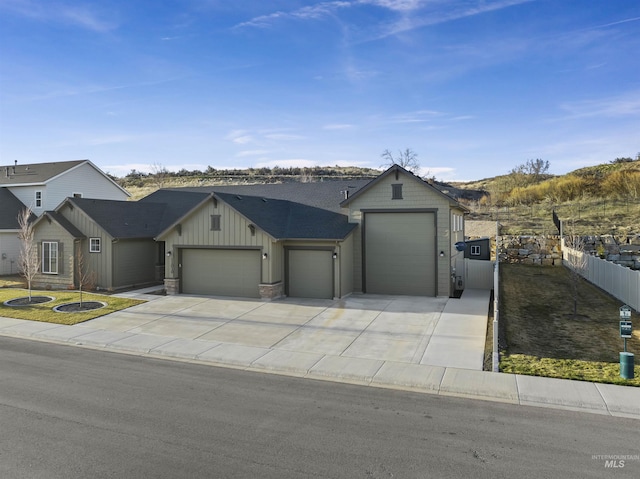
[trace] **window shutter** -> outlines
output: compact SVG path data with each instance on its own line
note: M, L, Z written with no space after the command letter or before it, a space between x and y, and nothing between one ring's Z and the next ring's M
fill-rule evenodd
M65 259L64 258L64 243L60 242L57 243L58 247L58 274L64 274Z

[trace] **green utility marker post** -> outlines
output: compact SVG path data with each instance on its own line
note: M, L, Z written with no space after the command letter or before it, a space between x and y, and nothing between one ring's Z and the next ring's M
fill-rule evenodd
M625 379L634 379L634 354L627 351L627 339L632 337L631 307L625 305L620 308L620 337L624 339L624 352L620 352L620 376Z

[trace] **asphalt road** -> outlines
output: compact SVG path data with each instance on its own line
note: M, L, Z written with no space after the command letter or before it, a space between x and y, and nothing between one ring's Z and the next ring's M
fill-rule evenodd
M640 421L591 414L518 406L301 379L90 350L81 348L0 337L0 478L287 478L322 477L339 478L580 477L640 477ZM593 455L631 455L637 458L605 459Z

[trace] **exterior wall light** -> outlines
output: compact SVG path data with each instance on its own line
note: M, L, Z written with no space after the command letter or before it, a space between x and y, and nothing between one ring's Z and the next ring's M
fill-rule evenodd
M334 252L332 256L334 260L337 259L338 255L337 252Z
M440 251L439 255L441 258L445 257L445 253L444 251Z
M262 259L265 260L268 258L268 254L266 252L262 254Z
M171 251L168 251L166 254L167 257L171 257L172 253Z

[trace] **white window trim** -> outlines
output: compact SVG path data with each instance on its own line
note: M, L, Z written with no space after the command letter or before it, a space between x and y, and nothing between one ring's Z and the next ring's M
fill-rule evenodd
M471 245L470 248L470 255L474 256L478 256L481 255L481 247L478 245Z
M89 240L89 252L92 253L100 253L101 251L101 238L97 237L91 237ZM93 246L97 245L97 248Z
M43 194L42 190L36 190L34 194L34 200L35 208L42 208L43 202Z
M58 242L54 241L42 241L42 265L41 269L43 274L58 275L58 266L59 256L58 254L59 250L58 246ZM52 255L51 253L52 249L52 245L55 245L55 270L52 270ZM49 259L48 264L45 260L45 250L48 250L49 254Z

